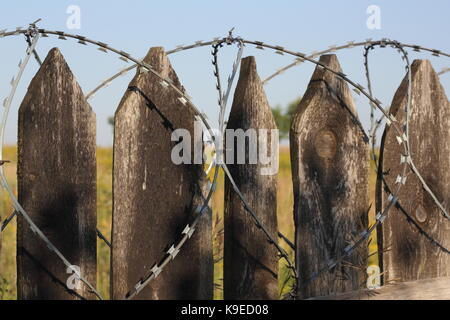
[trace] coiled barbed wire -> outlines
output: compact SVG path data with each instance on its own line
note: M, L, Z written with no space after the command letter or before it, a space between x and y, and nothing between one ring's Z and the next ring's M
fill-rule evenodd
M364 42L357 42L351 41L344 45L338 46L330 46L329 49L316 52L306 57L311 58L327 53L358 46L364 46L368 48L376 46L385 47L391 45L404 52L403 47L409 47L418 52L421 50L431 52L435 57L440 55L450 57L450 55L437 49L432 49L417 45L403 44L397 41L388 40L384 38L378 41L372 41L372 39L368 39ZM413 163L412 166L413 172L417 175L424 188L431 197L445 217L450 220L450 216L446 210L431 190ZM276 76L289 69L299 64L305 60L301 58L279 70L264 80L263 79L263 84L265 84ZM378 120L375 125L374 116L374 108L371 103L371 128L369 136L372 140L376 132L382 119ZM207 42L197 41L194 45L180 46L173 50L169 51L171 53L182 51L206 45L212 42ZM132 69L133 66L128 68L119 72L119 73L108 79L96 88L96 90L102 89L103 84L108 83L110 79L114 79ZM445 68L438 74L441 75L449 71L450 71L450 68ZM369 80L368 84L369 88L369 94L371 91L371 85ZM277 49L276 53L282 54L284 52ZM366 75L368 71L367 58L366 60ZM263 46L257 46L258 49L263 49Z
M374 43L378 43L384 40L374 41L370 38L364 41L358 42L350 41L343 45L339 46L334 45L325 50L314 52L310 55L308 57L312 58L331 52L337 51L342 49L353 48L357 46L366 46ZM440 51L442 50L433 49L425 47L419 45L405 44L399 42L400 46L411 48L417 52L424 51L431 52L433 56L441 56L439 55L450 57L450 54ZM262 81L265 83L284 72L298 65L304 61L300 60L295 60L295 61L283 67L278 69L275 73L271 74L271 75ZM444 68L440 73L440 75L450 71L450 68Z
M189 97L173 85L170 79L166 79L155 71L154 71L150 65L133 58L128 54L110 47L104 43L91 40L81 36L69 35L59 31L51 31L33 28L35 35L41 34L45 37L49 34L59 35L58 39L66 40L66 36L72 38L78 39L80 44L95 43L99 45L99 49L104 52L111 51L119 55L122 60L127 61L128 58L141 66L146 72L151 72L161 79L161 86L165 88L170 86L180 95L178 99L184 105L189 103L210 132L212 131L203 115L190 101ZM195 226L207 206L212 195L218 174L217 164L213 182L210 186L207 197L201 208L197 208L198 214L191 225L187 225L183 231L181 239L177 244L172 245L167 252L168 256L165 257L159 265L155 264L151 270L151 274L142 279L129 293L125 298L130 299L142 290L151 280L155 279L165 266L172 260L173 260L183 245L192 235L195 230ZM22 215L28 217L27 222L33 225L33 229L40 238L47 243L50 250L55 252L60 259L67 265L68 261L62 255L48 240L38 227L34 225L32 221L18 202L8 184L2 169L0 175L2 179L2 184L8 192L9 197ZM77 272L76 273L80 280L87 285L96 295L100 299L102 299L95 289ZM26 32L20 28L13 32L1 32L0 37L20 34ZM9 110L10 103L13 99L9 99L5 102L6 110ZM12 96L18 84L19 76L12 88ZM27 61L32 51L27 49ZM7 114L5 114L2 123L6 124ZM20 69L21 74L25 66ZM3 124L2 128L3 132L5 127ZM32 50L36 47L34 43Z
M366 41L357 43L350 41L346 45L338 46L330 46L329 49L317 52L313 52L311 55L307 56L311 58L327 53L337 51L343 49L349 48L353 48L358 46L373 47L377 45L381 47L386 47L387 43L386 42L387 39L383 39L379 41L372 41L372 39L367 39ZM212 42L196 41L194 45L184 46L179 46L174 50L168 51L168 54L178 52L189 49L202 46L207 45ZM295 62L291 65L286 68L279 70L274 74L262 81L264 85L270 80L276 76L279 75L290 67L297 65L305 61L301 58L297 58ZM421 46L413 45L404 45L407 46L413 47L416 52L422 49L433 53L433 55L437 56L441 54L445 56L449 56L447 53L443 53L439 50L426 48ZM376 122L377 125L374 130L370 129L370 136L374 136L378 127L381 123L382 118ZM434 195L432 195L433 198L445 215L445 211L438 201ZM450 70L450 68L445 69L439 73L441 75ZM400 44L399 42L395 42L395 45L393 45L394 41L390 41L391 45L393 46ZM371 115L373 118L373 112L374 108L372 104L371 105L372 110ZM286 239L281 233L279 238ZM263 46L257 46L258 49L263 49ZM96 88L97 90L102 87L102 84ZM292 243L288 245L292 248L294 247ZM431 192L430 188L425 188L426 190ZM128 70L130 70L134 67L129 67ZM375 140L371 139L374 144ZM376 155L372 152L373 157ZM123 70L122 70L120 74L123 74ZM282 52L277 51L278 54ZM118 75L116 74L113 78L114 78ZM373 126L373 119L372 121L372 128ZM371 90L369 87L369 93ZM370 93L371 97L373 95ZM108 82L109 80L104 81ZM217 83L220 85L220 82ZM424 181L423 179L420 180Z
M402 133L398 127L394 116L384 111L381 105L380 101L368 94L362 86L352 81L343 73L334 71L328 67L317 61L310 59L303 54L285 49L283 47L270 45L259 41L242 40L243 43L252 44L259 48L266 48L271 49L280 54L286 53L315 64L321 68L331 72L351 85L357 93L365 96L383 113L383 117L386 118L387 125L391 125L398 134ZM186 102L198 112L197 108L193 104L188 97L181 92L169 82L152 70L150 66L145 63L131 57L125 52L116 50L103 43L91 40L81 36L72 35L59 31L51 31L43 29L38 29L38 32L45 36L49 34L58 35L58 39L64 40L68 37L78 39L81 44L91 43L99 46L99 50L106 52L109 51L119 54L121 59L126 61L131 60L146 70L151 72L160 77L163 87L170 87L181 95L179 99L185 106ZM344 253L335 259L328 261L327 266L312 275L309 279L313 280L322 272L332 268L351 252L370 235L374 228L386 218L389 208L399 200L395 195L401 187L401 183L395 192L390 194L388 198L389 202L382 212L379 212L376 217L376 223L363 233L359 239L353 244L344 249ZM403 142L405 154L401 154L400 161L403 166L403 176L410 161L410 155L408 149ZM13 32L6 32L0 33L0 37L23 33L21 29ZM211 128L203 115L199 112L199 117L204 123L210 133ZM437 55L442 52L433 49L433 54ZM227 172L225 164L221 164L222 168ZM245 199L241 199L244 204L244 208L249 209L245 205Z
M432 49L417 45L403 44L397 41L394 41L384 38L378 41L372 41L372 39L367 39L363 42L357 42L351 41L344 45L338 46L330 46L328 49L313 53L307 57L312 58L327 53L358 46L365 46L365 48L372 48L375 46L385 47L389 45L393 46L399 50L406 53L403 47L409 47L418 52L421 50L431 52L435 57L440 55L450 57L450 55L437 49ZM444 216L450 220L450 216L446 210L431 190L413 163L411 164L413 172L417 175L427 193L430 195ZM371 103L371 127L369 136L372 141L380 124L381 124L382 118L375 122L374 117L374 107ZM293 63L279 70L264 80L263 79L263 84L265 84L276 76L289 69L299 64L304 61L301 57ZM168 52L172 53L206 45L211 42L196 41L194 45L176 47L177 49ZM449 71L450 68L445 68L438 74L441 75ZM365 56L366 76L368 71L367 56L366 54ZM115 79L119 74L122 75L127 72L123 70L112 77ZM371 85L369 79L368 83L369 91L371 95ZM263 46L257 46L258 49L263 49ZM96 88L97 90L102 87L102 84ZM277 50L276 52L282 54L282 51ZM110 81L106 80L106 84ZM375 155L372 152L372 157ZM131 70L130 66L128 69Z
M253 42L249 41L249 43L255 44L260 47L264 46L268 48L274 49L278 50L275 52L281 53L285 52L286 53L296 55L295 53L291 52L288 51L281 47L277 47L269 45L264 44L261 42ZM352 85L357 89L358 89L367 96L368 96L364 91L362 87L353 83L351 80L347 79L344 74L344 80L351 84ZM316 62L312 60L311 62L315 63L323 68L324 68L336 74L336 72L323 65L319 62ZM56 32L56 34L59 34L59 38L65 39L66 38L64 37L69 35L60 32ZM100 48L101 48L106 51L108 47L106 44L100 43ZM380 109L379 104L376 100L375 102ZM337 74L342 77L342 73ZM371 99L370 97L367 98ZM76 35L75 38L77 38ZM52 32L47 32L50 33Z

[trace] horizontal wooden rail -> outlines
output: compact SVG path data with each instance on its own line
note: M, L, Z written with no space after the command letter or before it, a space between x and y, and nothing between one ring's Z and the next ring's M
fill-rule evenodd
M426 279L407 282L401 282L384 286L379 289L375 289L371 290L367 289L355 291L328 296L311 298L310 300L450 300L450 277L442 277L440 278Z

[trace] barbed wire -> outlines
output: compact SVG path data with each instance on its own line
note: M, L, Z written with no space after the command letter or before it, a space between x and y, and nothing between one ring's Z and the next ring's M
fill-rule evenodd
M82 36L69 34L59 31L53 31L42 29L38 29L38 32L42 34L45 38L49 34L58 35L58 39L64 40L68 37L78 39L80 44L92 43L98 45L100 50L104 52L111 51L117 54L119 54L124 61L132 60L137 64L158 76L158 77L162 79L162 86L166 87L170 86L182 96L178 99L184 104L188 102L192 105L212 136L214 136L209 125L201 112L199 112L186 95L173 85L169 79L165 79L157 73L148 65L144 61L139 61L133 58L128 54L110 47L106 44L101 42L92 40ZM149 275L139 282L132 291L131 290L127 296L127 300L133 297L138 293L152 280L161 272L163 267L170 261L169 257L163 259L161 263L154 266L150 275ZM254 218L258 228L262 229L268 238L270 243L276 246L281 256L287 260L289 266L295 273L295 269L293 265L289 260L288 254L284 251L270 235L254 213L247 205L241 193L239 192L241 200L244 201L244 207L252 216ZM222 167L231 179L234 189L239 190L225 165L221 164ZM180 248L184 243L192 234L186 234L180 241L175 249ZM20 34L22 30L15 30L17 31L7 34L2 34L4 36ZM228 37L223 39L224 42L231 41L242 41L239 39L235 40ZM224 96L223 101L225 102L231 89L227 89L227 92ZM187 232L195 230L188 225L185 229ZM237 70L237 63L233 69L235 74ZM231 88L233 75L229 84Z
M138 282L126 295L125 298L129 300L135 297L141 291L153 280L161 273L166 265L175 258L187 240L191 238L201 217L206 209L210 210L208 204L211 198L217 182L219 168L216 164L214 173L213 182L209 186L208 193L204 201L202 206L197 206L195 213L196 215L192 223L186 225L181 234L180 240L171 245L165 254L160 263L154 264L150 271L150 273L140 280Z
M253 44L260 48L264 47L276 50L277 53L281 54L285 53L295 55L299 57L303 57L301 53L295 53L291 51L287 50L282 47L269 45L258 41L259 42L245 41L248 43ZM352 85L357 89L366 95L370 99L374 100L366 94L361 85L360 86L354 83L349 79L341 72L337 73L327 67L319 62L309 59L305 57L307 61L314 63L321 67L330 71L336 74ZM123 55L123 51L122 53L117 50L110 48L107 44L96 42L92 40L83 37L80 41L84 44L86 44L86 41L96 44L104 51L109 50ZM62 32L55 32L44 30L44 34L55 34L59 35L59 39L65 40L67 36L72 36ZM253 213L247 205L244 198L240 197L246 209L249 213ZM225 164L222 164L222 167L229 177L231 176L228 171ZM378 101L374 101L381 110L383 111L379 105ZM80 39L80 36L73 36L72 37ZM134 62L139 63L138 60ZM356 245L360 243L357 241ZM207 123L204 124L208 127ZM295 268L291 268L295 271ZM234 187L238 190L236 186ZM178 88L174 88L175 90ZM263 227L263 231L265 230Z
M407 96L405 109L406 117L406 122L405 126L408 148L411 150L409 135L409 129L410 125L409 122L411 113L407 111L411 110L412 96L412 72L408 54L402 46L398 44L394 45L394 46L402 56L402 58L405 62L405 70L407 70L408 81ZM436 246L446 254L450 254L450 249L447 248L434 238L416 222L401 204L401 199L398 200L397 207L407 217L407 221L417 228L419 233L427 238L432 244ZM443 208L442 210L444 218L448 219L448 214L443 207L442 205L426 183L419 171L415 167L414 162L411 156L411 169L413 172L419 179L424 189L430 196L435 204L439 208ZM379 166L375 153L376 132L381 121L377 121L374 128L372 130L375 138L372 143L372 158L375 164L375 170L377 170ZM381 171L380 177L383 184L389 191L389 186ZM370 73L366 73L368 83L370 83ZM366 57L365 64L367 65L367 50L364 57ZM400 182L405 184L405 179ZM374 49L368 47L366 50ZM396 181L400 180L397 176ZM368 65L366 69L368 72Z
M1 225L0 233L4 231L9 223L10 223L17 214L17 211L13 211L14 212L4 220ZM111 248L111 244L110 242L97 227L96 229L96 233L98 238L102 240L107 246ZM39 55L36 49L33 49L32 51L35 58L39 66L42 66L42 60ZM29 34L25 34L26 41L28 45L28 47L31 47L31 38ZM33 23L34 26L38 21L39 23L40 19Z
M371 47L378 45L381 47L386 47L387 43L387 39L383 39L375 42L368 38L365 42L356 43L352 42L349 42L345 45L339 47L335 46L331 46L329 49L318 52L313 53L308 57L314 57L323 54L347 48L351 48L364 45L366 48L369 43ZM185 46L180 46L176 49L171 52L177 52L188 49L201 46L207 42L197 41L195 45ZM409 46L414 47L415 51L419 51L421 49L432 52L434 55L438 55L442 52L434 49L430 49L415 45L411 45ZM431 196L433 197L443 213L446 214L445 210L442 205L438 202L435 196L431 192ZM275 74L268 78L263 81L264 85L266 83L275 76L281 74L280 70ZM297 65L305 60L301 58L297 58L295 65ZM431 191L426 185L425 181L422 178L421 180L424 184L424 189ZM371 102L372 111L371 115L373 118L373 112L374 108ZM263 46L256 45L258 49L263 49ZM277 54L282 54L283 51L277 50ZM381 122L381 118L377 123L379 125ZM391 45L393 45L394 41L390 41ZM442 53L444 55L448 56L448 54ZM406 180L402 177L402 181ZM280 238L285 239L283 236ZM271 49L276 49L275 47ZM361 128L363 126L360 124ZM399 42L394 43L396 44ZM372 122L373 125L373 119Z
M388 197L388 203L384 209L376 214L376 222L365 231L361 235L353 244L349 244L340 255L328 260L324 266L314 273L301 284L304 285L315 279L322 273L333 268L356 249L361 243L365 242L376 227L384 221L391 206L397 203L398 199L397 195L406 178L406 170L412 161L408 146L408 131L403 132L396 123L395 117L381 107L381 102L366 91L364 87L354 82L343 73L334 70L318 61L314 60L302 53L288 50L283 47L267 44L260 41L252 41L230 36L221 40L230 41L238 41L243 44L255 45L257 49L270 49L281 55L288 54L296 57L297 61L306 61L314 64L320 68L327 70L343 80L350 85L357 94L363 94L376 108L380 110L387 125L391 126L399 136L404 138L401 143L405 152L399 156L402 167L400 180L395 191L390 193ZM179 100L182 104L191 106L212 136L214 136L211 127L205 117L191 101L189 97L174 86L170 80L163 77L153 70L151 66L143 61L133 58L126 52L117 50L104 43L92 40L82 36L68 34L61 31L54 31L42 29L35 30L43 37L50 35L57 35L58 39L65 40L69 38L77 39L79 43L83 45L92 44L97 45L99 50L105 52L109 51L119 55L120 59L126 62L133 61L136 65L160 78L162 87L169 87L179 95ZM213 191L215 182L213 182L205 201L197 217L192 224L183 230L181 239L176 245L172 245L160 264L155 264L149 275L139 282L126 298L132 298L146 285L160 273L166 264L172 260L186 241L191 237L195 229L196 222L201 216L208 203ZM277 248L279 252L285 252L272 238L265 228L258 220L257 216L248 205L245 199L236 185L232 183L234 191L238 194L245 209L254 219L255 224L260 228ZM422 50L430 51L436 56L442 55L450 56L438 50L425 48L420 46L401 45L407 47L412 47L416 51ZM216 178L218 166L222 167L230 181L234 181L225 163L219 164L214 160L215 174ZM4 31L0 32L0 37L22 34L26 32L18 28L16 31L8 32ZM196 44L177 48L174 52L205 45L209 42L196 42ZM0 169L1 176L5 186L9 188L2 169ZM286 255L288 266L296 275L296 269L288 260ZM379 43L370 40L360 44L365 45ZM11 191L9 195L14 204L15 198ZM358 45L354 43L344 46L348 47ZM212 40L209 44L215 43L219 40ZM329 50L337 50L338 47L334 47ZM418 173L417 169L412 172ZM21 213L26 215L21 209Z
M330 71L337 75L362 93L383 113L383 117L386 118L388 126L394 124L393 128L397 132L399 144L404 146L405 155L401 155L400 163L404 164L402 170L402 174L397 177L397 182L398 186L396 192L389 195L388 199L389 203L383 211L376 214L376 222L366 231L362 235L359 240L356 241L355 245L349 245L340 256L335 259L330 259L325 266L314 273L302 284L305 285L317 278L323 272L332 269L360 244L364 242L378 225L382 223L387 216L389 208L398 201L397 195L401 187L406 181L406 164L410 165L414 173L418 176L421 181L424 188L429 190L429 193L433 198L438 206L445 215L448 215L443 207L428 187L418 171L415 167L410 154L409 140L408 133L409 123L408 119L403 134L396 124L396 120L394 116L381 108L381 104L378 99L374 98L361 89L360 85L354 83L343 74L339 72L335 72L322 65L321 67ZM268 45L261 42L255 42L247 41L262 48L266 47L274 50L278 53L287 53L295 55L308 61L312 62L310 58L306 57L302 57L303 53L294 53L279 46ZM402 46L409 46L413 47L415 51L423 50L430 51L436 56L441 54L448 57L449 55L437 50L424 48L419 46L403 45L395 40L391 44L395 46L403 52L406 60L407 56ZM409 120L409 106L411 102L411 87L408 88L408 100L405 111ZM375 44L385 46L390 43L384 39L376 42L370 41L370 44ZM410 85L411 83L411 77L409 63L407 60L408 66L407 68Z
M334 45L330 46L329 48L321 51L315 51L307 57L312 58L317 57L321 55L340 50L353 48L359 46L366 46L378 42L382 42L383 40L378 41L374 41L370 38L363 41L358 42L350 41L343 45L338 46ZM450 54L441 51L436 49L432 49L417 45L399 43L400 45L414 49L415 52L420 52L421 50L431 52L435 56L443 55L444 56L450 57ZM295 61L285 66L280 68L275 72L262 81L266 83L275 77L296 66L297 66L303 62L302 60L295 60ZM450 68L445 68L438 74L441 75L449 71L450 71Z
M331 46L327 49L319 51L315 51L306 57L315 58L321 55L339 51L343 49L350 49L361 46L365 46L375 42L368 38L366 41L358 42L350 41L343 45L337 46ZM137 67L137 65L132 65L121 70L103 81L86 95L87 99L91 99L94 95L97 92L108 85L114 80L121 76L125 75L130 71ZM197 41L193 44L184 46L180 45L174 49L167 51L168 55L183 51L210 45L221 38L216 37L211 41ZM263 85L266 85L269 81L285 72L292 67L297 66L304 62L303 59L297 58L294 62L282 68L280 68L274 73L262 80ZM445 68L438 74L441 75L447 73L450 69L450 68ZM439 50L424 48L424 50L432 52L440 52ZM416 46L414 47L423 48L420 46Z
M450 71L450 67L446 67L442 69L441 70L441 71L437 73L439 76L443 76L441 75L448 73Z
M405 69L407 72L408 81L407 94L407 99L405 109L406 118L405 125L405 135L401 137L397 137L398 141L404 140L406 143L409 150L412 148L410 147L409 130L410 112L407 112L411 109L412 81L411 68L408 54L399 42L386 39L385 38L383 43L375 44L383 48L390 44L394 48L396 48L401 55L406 64ZM446 219L450 220L450 216L436 196L431 190L425 180L417 169L413 160L412 155L409 163L410 167L421 183L426 192L428 193L443 215ZM375 154L376 134L382 119L375 122L372 111L371 113L371 123L370 134L372 142L372 157L375 161L376 166L378 166L378 162L375 158ZM365 58L366 76L368 84L369 92L372 96L371 84L368 66L368 51L376 46L372 45L365 48L365 52L364 56ZM373 111L373 107L371 104L371 108Z
M360 245L366 241L379 224L383 222L387 215L391 206L396 203L398 199L396 195L400 190L403 185L399 184L395 192L390 194L388 198L388 203L384 209L377 214L375 223L360 235L353 244L349 244L344 250L343 253L339 254L334 258L329 259L318 271L314 272L304 280L300 279L299 287L304 287L323 273L334 268L356 249ZM288 50L283 47L270 45L259 41L250 41L244 40L244 42L255 45L260 49L265 48L276 50L275 52L279 54L288 54L293 55L315 64L321 68L330 72L342 79L353 87L356 93L360 94L361 93L369 99L382 112L388 123L397 133L401 135L401 131L397 124L394 116L387 113L381 106L381 102L367 93L361 85L355 83L347 77L344 73L333 70L329 67L319 62L307 57L305 54ZM402 176L406 176L407 165L409 157L409 151L404 143L402 143L405 153L401 155L400 161L402 165Z
M78 279L86 285L92 293L100 299L102 299L101 295L96 290L89 282L64 256L43 233L37 226L19 203L15 197L12 190L8 184L3 168L3 166L0 166L0 176L1 184L7 192L13 203L13 206L17 212L21 214L30 227L31 231L41 239L46 245L48 250L56 254L59 259L63 262L66 267L72 270L77 275ZM4 108L1 125L0 126L0 139L2 147L0 150L0 158L2 158L4 139L4 135L8 113L18 85L31 55L35 49L40 37L34 24L30 24L29 28L24 33L29 36L31 40L31 45L27 48L24 60L19 62L19 70L15 78L12 79L11 84L11 91L4 103Z
M58 35L58 39L66 41L66 37L78 39L80 44L86 45L88 43L97 44L100 50L104 52L110 51L119 55L122 60L128 62L128 59L140 65L145 71L150 72L157 76L161 81L160 85L164 88L171 87L179 96L178 100L184 105L189 104L197 115L207 127L210 133L212 133L211 128L203 115L190 100L188 96L174 85L170 79L164 77L158 73L148 64L143 61L139 61L131 56L127 53L113 48L104 43L86 38L82 36L68 34L58 31L53 31L42 29L35 30L36 35L40 34L44 37L48 37L48 34ZM208 205L214 189L218 175L218 168L216 163L213 183L211 185L204 203L200 208L197 208L198 215L190 225L189 224L183 229L181 239L175 244L170 247L165 256L160 263L153 266L149 275L140 280L126 296L125 299L131 299L143 289L151 280L155 279L167 264L174 259L183 245L194 233L196 224ZM18 202L9 186L2 169L0 175L2 179L2 185L7 189L8 194L14 205L21 214L27 217L27 221L34 226L33 228L41 238L47 243L50 250L55 252L67 266L68 262L64 257L48 240L38 227L36 227L25 211ZM3 37L26 33L21 28L17 28L14 32L1 32L0 36ZM100 299L102 299L95 289L77 272L75 271L80 280L88 286L96 295ZM7 104L6 110L9 110L11 98ZM32 52L31 51L27 50L27 60ZM15 92L17 85L12 87ZM6 124L7 114L4 120ZM3 132L5 127L3 124L2 128ZM32 49L36 48L34 44ZM20 70L23 72L24 67ZM69 263L68 267L72 267Z
M397 41L393 41L385 39L378 41L370 41L365 45L378 45L384 47L388 45L393 45L404 53L403 47L413 47L415 51L425 50L433 52L434 57L441 55L450 57L450 55L435 49L428 49L420 46L403 44ZM423 186L432 197L435 202L444 216L450 219L450 215L446 211L442 204L438 200L426 183L415 166L413 161L408 160L409 164L421 182ZM315 61L307 57L302 53L297 53L287 50L280 46L273 46L261 43L243 40L246 42L273 49L278 53L286 53L294 55L303 59L311 62ZM407 118L405 131L398 136L398 140L400 144L406 143L406 147L409 151L409 143L408 132L409 122ZM381 103L378 99L373 99L371 95L364 92L367 97L371 100L371 104L377 105L383 114L383 118L387 116L387 111L380 107ZM346 77L346 75L341 72L332 72L345 80L356 89L363 92L355 83ZM408 101L407 108L409 108L410 102L411 88L409 85L408 92ZM410 83L411 81L411 77L409 69L409 61L407 70ZM405 59L407 59L407 54L404 54ZM322 66L318 63L319 66L324 67ZM408 114L407 110L405 114Z
M225 128L224 122L224 117L229 95L242 58L243 50L244 47L241 38L233 38L232 33L233 29L230 30L228 38L224 39L224 41L213 45L212 56L213 54L214 75L217 83L216 87L219 94L219 105L220 109L219 116L219 136L214 137L216 156L219 151L219 160L222 167L235 192L238 196L243 204L244 209L251 215L257 228L263 232L270 244L274 245L280 257L286 261L288 266L293 271L295 278L297 274L294 264L291 261L287 252L280 246L261 221L253 210L252 210L237 186L233 178L223 160L223 140ZM239 49L234 64L233 62L232 72L228 79L227 83L228 83L226 92L222 94L220 78L220 73L218 63L218 52L224 43L230 45L234 43L237 43ZM281 238L286 240L286 237L279 232Z

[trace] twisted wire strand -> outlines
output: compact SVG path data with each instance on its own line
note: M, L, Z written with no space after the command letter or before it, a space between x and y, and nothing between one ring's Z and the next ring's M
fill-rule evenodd
M4 220L1 225L0 232L1 233L2 233L13 219L17 214L17 213L14 209L13 213Z
M439 76L443 76L441 75L448 73L450 71L450 67L446 67L444 68L439 72L438 73Z
M238 38L237 38L232 40L227 40L230 42L236 42L238 46L239 49L236 58L235 62L233 63L231 75L228 77L228 81L227 88L221 100L222 102L221 110L222 112L222 116L220 120L219 118L220 124L220 129L222 137L224 137L224 132L225 128L224 123L224 117L226 108L228 101L229 95L230 95L234 80L240 65L242 58L244 46L240 39Z
M366 76L368 93L373 97L373 94L371 81L370 74L368 57L369 53L369 48L373 48L375 46L364 46L364 58L365 74ZM371 124L369 132L369 138L371 141L373 147L374 142L374 138L373 134L374 134L372 131L376 124L375 117L375 112L376 108L371 104L370 105L370 122ZM371 154L374 155L374 153Z

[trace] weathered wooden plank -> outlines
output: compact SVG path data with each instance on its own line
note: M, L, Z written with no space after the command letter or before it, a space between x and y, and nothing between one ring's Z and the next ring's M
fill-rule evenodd
M161 80L151 73L142 73L137 73L121 101L115 115L114 147L113 198L112 273L111 278L113 299L124 299L126 295L140 279L148 274L152 268L181 234L184 228L191 220L201 195L200 189L204 187L204 173L201 164L173 164L171 157L172 149L176 143L171 141L172 131L182 128L188 130L194 140L194 127L195 113L189 106L182 103L173 89L161 85ZM211 216L206 212L193 236L185 245L177 256L154 281L139 294L135 299L211 299L213 292L213 273L211 227ZM172 81L179 89L184 90L163 49L159 48L151 48L144 61L152 65L156 71Z
M411 170L408 167L406 184L402 187L399 196L398 206L390 209L389 216L379 229L379 238L380 260L383 268L385 281L398 280L405 281L450 276L450 254L441 247L450 248L450 222L442 216L441 212ZM450 118L450 105L437 75L428 60L415 60L412 65L412 99L409 122L410 153L417 168L433 192L446 209L450 211ZM392 127L386 127L382 140L380 160L377 209L380 210L386 206L388 195L387 190L396 191L398 184L396 184L397 176L401 174L400 155L404 153L403 147L397 140L397 134ZM401 129L406 123L405 108L407 99L408 79L406 75L393 99L390 111L396 118ZM385 183L381 183L381 174L384 175ZM434 239L438 243L432 243L429 239Z
M347 259L345 264L341 264L329 272L325 272L313 282L305 283L309 276L323 267L329 260L342 254L345 247L358 237L368 227L368 151L364 133L353 121L357 116L350 90L346 83L328 71L317 67L305 93L293 117L290 135L294 198L294 216L296 228L296 264L300 278L298 293L299 298L304 298L354 290L361 287L364 282L367 257L367 247L363 245ZM321 62L336 71L342 71L335 55L325 55L320 58Z
M276 214L277 204L276 193L277 187L278 151L271 146L272 139L279 139L269 131L277 128L264 92L262 84L257 72L255 57L242 58L240 74L227 126L226 149L230 148L234 149L234 155L225 155L229 170L239 188L251 207L268 230L273 239L277 239L277 218ZM245 210L227 177L225 181L224 238L224 299L278 299L278 262L276 248L268 242L262 231L257 228L253 220ZM260 169L267 167L259 162L255 164L250 164L250 147L255 141L245 142L245 164L237 164L237 157L239 156L238 139L229 140L228 134L230 129L255 130L268 129L268 137L266 142L268 154L275 154L276 169L275 174L263 175ZM259 140L262 137L259 130L256 134ZM258 149L262 146L260 141Z
M441 278L427 279L405 282L401 282L384 286L378 289L371 290L367 289L323 297L316 297L311 300L450 300L450 277L443 277Z
M81 268L81 273L91 284L96 285L96 134L95 115L86 101L82 91L59 50L55 47L49 53L40 69L33 79L19 110L18 139L18 200L36 224L70 262ZM53 252L49 251L45 244L31 231L26 221L19 215L17 234L17 279L19 299L75 299L76 295L66 292L66 281L71 274L66 273L66 267ZM77 293L86 298L93 298L84 284Z

